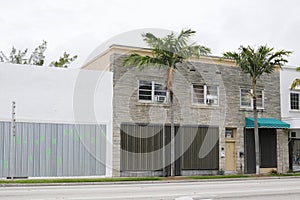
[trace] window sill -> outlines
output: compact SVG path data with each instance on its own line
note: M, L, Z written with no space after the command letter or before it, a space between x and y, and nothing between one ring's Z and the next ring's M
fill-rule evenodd
M192 104L191 108L192 106L192 108L203 109L219 109L220 108L219 105L212 105L198 104Z
M300 113L300 109L298 110L291 110L290 108L289 112Z
M242 107L241 106L239 110L242 111L253 111L253 108ZM257 108L258 113L259 112L264 111L264 108Z
M170 105L168 103L154 102L139 101L135 104L138 106L150 106L165 107L170 107Z

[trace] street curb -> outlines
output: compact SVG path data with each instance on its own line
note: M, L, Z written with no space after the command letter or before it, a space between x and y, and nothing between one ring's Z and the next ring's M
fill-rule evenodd
M263 177L231 178L226 178L206 179L184 179L176 180L176 178L171 180L164 180L144 181L130 181L100 182L82 182L62 183L8 183L0 184L0 187L27 187L48 186L78 186L97 185L115 185L120 184L118 185L129 184L143 184L164 183L178 183L199 182L218 182L223 181L221 182L228 181L246 181L259 180L263 180L290 179L295 179L300 178L300 176L275 176L273 177Z

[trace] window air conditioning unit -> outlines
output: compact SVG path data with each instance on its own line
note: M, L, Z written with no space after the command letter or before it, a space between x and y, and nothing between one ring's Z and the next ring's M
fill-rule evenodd
M207 95L206 99L207 97L206 101L208 105L214 104L215 102L216 99L217 101L217 97L212 95Z
M157 95L156 97L155 95L155 102L165 102L166 98L166 96Z
M214 103L214 100L212 99L207 99L207 104L210 105Z

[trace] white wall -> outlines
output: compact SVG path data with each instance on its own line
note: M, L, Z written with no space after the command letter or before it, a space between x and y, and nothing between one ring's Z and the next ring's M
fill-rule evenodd
M296 67L283 67L283 68L280 73L280 84L281 104L281 111L282 121L283 121L290 124L291 128L291 129L295 129L300 128L300 111L296 111L290 110L290 87L292 83L296 78L300 78L300 72L296 72Z
M11 121L11 105L12 101L16 101L16 118L17 122L32 122L55 123L66 123L70 124L79 123L89 123L94 124L98 123L107 125L107 135L108 139L107 148L107 175L111 177L111 166L112 116L113 74L110 72L74 69L58 68L34 66L9 64L7 63L0 63L0 121Z

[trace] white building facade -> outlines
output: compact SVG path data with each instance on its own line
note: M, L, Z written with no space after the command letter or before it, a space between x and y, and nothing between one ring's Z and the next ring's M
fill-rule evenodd
M3 148L0 152L0 177L7 177L84 176L112 176L112 147L111 143L112 137L112 97L113 93L112 72L97 70L98 71L89 70L58 68L0 63L0 144ZM11 128L12 124L12 101L16 106L15 110L16 128L14 134Z
M296 67L285 66L281 71L280 76L280 85L281 105L282 121L286 122L286 123L290 124L289 137L288 143L289 145L289 160L290 170L295 171L300 171L300 87L298 86L293 90L290 89L293 81L300 78L300 72L296 72Z

